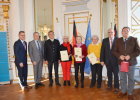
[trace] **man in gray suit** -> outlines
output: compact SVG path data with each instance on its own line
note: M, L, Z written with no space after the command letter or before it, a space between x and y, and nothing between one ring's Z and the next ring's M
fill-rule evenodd
M34 32L33 34L34 40L33 40L30 42L29 43L28 47L29 51L29 55L31 59L34 69L34 74L35 86L36 90L39 86L46 86L42 83L41 82L42 71L43 63L43 47L42 43L39 39L39 33L38 32Z

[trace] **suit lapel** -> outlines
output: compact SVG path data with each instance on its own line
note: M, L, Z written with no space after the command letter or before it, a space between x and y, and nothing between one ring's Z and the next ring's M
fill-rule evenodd
M113 42L112 46L111 51L113 47L114 49L115 42L117 38L115 37L113 41Z
M35 44L33 44L37 50L39 52L40 52L35 42L35 39L33 43ZM41 41L39 41L40 45L39 43L40 47L40 48L42 52L42 48Z
M39 51L37 46L35 42L35 39L33 42L33 46L35 47L37 51Z
M108 37L107 39L107 45L109 49L110 50L111 50L110 47L110 42Z
M21 41L20 39L19 41L22 46L22 47L26 52L27 48L27 43L25 41L26 50L22 42Z

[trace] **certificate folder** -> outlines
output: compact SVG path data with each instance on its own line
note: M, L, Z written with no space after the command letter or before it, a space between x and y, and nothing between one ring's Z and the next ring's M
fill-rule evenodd
M97 63L97 58L94 53L92 53L87 56L92 65L95 65L93 64Z
M82 49L77 47L75 49L74 47L75 56L76 56L75 60L78 61L82 61L82 58L79 57L82 56Z
M62 50L64 51L60 51L61 59L61 61L68 61L69 59L68 53L67 50Z

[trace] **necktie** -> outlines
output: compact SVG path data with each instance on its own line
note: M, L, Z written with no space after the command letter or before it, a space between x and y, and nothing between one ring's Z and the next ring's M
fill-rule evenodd
M125 51L126 49L126 43L127 39L125 39L124 41L125 47Z
M25 41L23 41L23 45L26 51L26 45Z
M113 44L112 38L110 38L110 50L112 47L112 42Z
M37 43L39 51L41 51L40 44L39 46L39 41L37 41Z

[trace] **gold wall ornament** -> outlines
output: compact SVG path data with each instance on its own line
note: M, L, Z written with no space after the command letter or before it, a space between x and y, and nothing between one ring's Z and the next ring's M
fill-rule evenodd
M0 25L0 31L4 31L4 25Z
M106 0L103 0L103 2L106 2Z
M9 9L9 5L2 5L4 16L5 19L9 19L9 14L8 13Z

